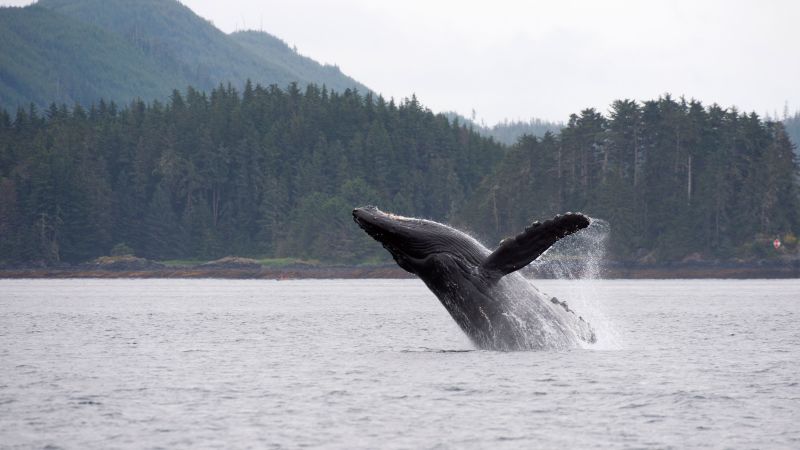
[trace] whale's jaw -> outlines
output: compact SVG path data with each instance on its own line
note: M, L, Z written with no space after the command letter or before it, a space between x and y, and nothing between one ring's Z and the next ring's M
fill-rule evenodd
M457 254L477 266L489 252L471 237L447 225L425 219L411 218L384 212L373 206L353 209L353 219L365 232L383 245L401 267L411 273L419 275L428 270L434 255L449 254Z

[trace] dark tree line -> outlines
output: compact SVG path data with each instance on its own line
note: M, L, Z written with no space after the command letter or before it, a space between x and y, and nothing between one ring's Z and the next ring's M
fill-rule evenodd
M341 94L311 85L305 89L252 86L249 82L242 92L223 85L207 94L190 88L185 92L174 92L167 104L135 102L123 108L103 101L89 108L54 106L43 112L32 108L0 114L0 262L76 262L107 254L119 243L133 249L137 255L158 259L209 259L227 255L314 258L328 261L361 262L387 258L384 252L351 222L351 207L371 203L399 213L455 222L492 241L516 233L534 218L546 218L568 210L585 212L611 223L610 251L615 259L678 260L695 254L708 258L750 258L774 255L769 242L777 236L793 251L800 225L797 161L783 124L733 110L667 97L648 102L616 101L606 116L590 108L571 118L561 133L522 137L510 150L424 108L413 98L398 103L348 90Z
M302 92L294 83L286 89L248 85L241 92L224 85L207 94L190 88L185 93L175 91L166 104L135 102L123 108L102 101L90 108L53 106L47 110L19 109L15 116L0 112L0 262L76 262L107 254L116 244L125 244L141 256L158 259L213 258L228 255L316 258L325 260L358 262L385 257L351 221L352 206L370 203L409 214L445 220L457 210L490 168L503 157L503 147L422 107L414 97L398 104L370 94L363 96L349 89L340 94L312 85Z
M774 253L770 243L776 236L793 245L800 226L798 195L798 167L793 155L793 147L781 122L762 121L758 116L666 96L658 100L641 103L626 100L614 102L607 117L590 108L572 116L560 135L548 134L542 138L524 137L515 145L493 175L487 178L460 216L460 221L471 224L481 234L495 239L514 234L534 217L545 218L567 210L582 211L610 222L612 231L610 243L613 256L620 259L679 260L694 254L707 258L762 257Z

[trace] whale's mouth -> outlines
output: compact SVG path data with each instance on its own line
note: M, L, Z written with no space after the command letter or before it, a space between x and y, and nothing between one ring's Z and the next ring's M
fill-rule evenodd
M365 206L367 207L355 208L353 211L353 219L359 226L361 228L371 236L377 240L382 242L381 238L385 232L379 221L379 215L383 214L379 209L373 206Z
M420 220L386 213L373 206L367 206L353 209L353 219L362 229L385 248L402 268L410 272L415 273L414 267L422 263L431 252L432 240L426 236L424 229L420 228Z
M367 206L365 207L357 208L353 210L353 219L363 230L382 245L395 256L400 253L398 248L392 244L392 237L397 233L397 226L392 223L393 221L391 217L374 206Z

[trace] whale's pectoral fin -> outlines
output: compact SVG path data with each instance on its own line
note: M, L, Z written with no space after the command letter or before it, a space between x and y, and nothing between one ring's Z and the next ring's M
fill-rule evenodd
M491 278L500 278L505 275L511 273L524 267L536 259L556 242L560 239L587 227L591 221L585 216L578 213L568 213L556 217L543 223L535 222L515 237L504 239L491 255L481 264L481 269Z

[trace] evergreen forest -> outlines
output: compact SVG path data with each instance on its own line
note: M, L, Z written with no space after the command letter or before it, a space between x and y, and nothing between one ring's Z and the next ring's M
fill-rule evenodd
M526 136L513 146L494 173L485 180L458 217L481 235L493 239L515 234L532 217L549 217L564 211L580 211L607 221L611 227L610 252L614 259L656 262L690 259L749 259L779 256L795 248L800 221L798 198L798 168L793 146L782 123L762 120L755 113L745 114L715 105L704 107L700 102L666 97L641 103L628 100L614 101L607 116L591 108L572 115L560 134L547 134L541 138ZM772 244L777 237L785 244L781 251L775 251Z
M607 116L591 108L572 116L560 133L523 137L510 148L482 135L469 126L432 113L414 97L398 102L352 90L336 92L317 86L266 87L248 82L241 91L227 84L206 92L191 88L174 92L165 103L136 101L122 106L103 101L87 107L55 105L41 111L34 106L0 114L0 260L2 264L80 262L111 253L113 247L131 248L136 255L154 259L213 259L224 256L289 257L350 264L386 261L388 254L351 222L352 207L373 203L388 211L453 223L471 230L491 247L501 237L515 234L533 219L544 219L565 211L581 211L609 222L611 259L662 262L688 258L751 259L778 255L769 243L777 236L792 250L800 227L797 161L782 123L763 120L756 115L666 96L642 103L628 100L615 101Z
M284 89L248 84L241 93L231 86L220 86L207 94L190 88L185 93L175 91L166 104L135 102L124 108L103 101L87 109L52 106L44 111L20 109L13 117L3 112L0 118L0 256L6 262L78 262L108 254L114 245L123 244L137 255L155 259L211 259L227 255L291 257L353 263L384 257L384 252L352 223L351 212L354 205L375 204L387 209L446 221L480 183L487 170L502 158L504 149L496 143L427 110L413 97L399 104L349 89L340 94L311 84L302 92L295 83Z

